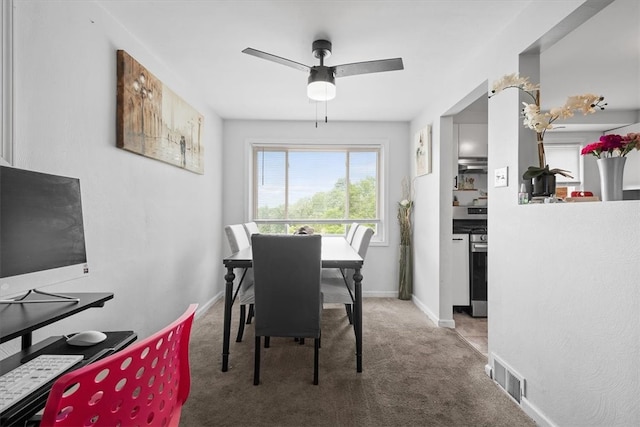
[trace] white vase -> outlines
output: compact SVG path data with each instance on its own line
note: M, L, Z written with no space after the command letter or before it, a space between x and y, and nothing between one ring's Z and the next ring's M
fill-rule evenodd
M624 168L626 160L626 157L609 157L605 158L597 159L597 162L600 174L601 197L603 201L608 201L623 200L623 191L622 193Z

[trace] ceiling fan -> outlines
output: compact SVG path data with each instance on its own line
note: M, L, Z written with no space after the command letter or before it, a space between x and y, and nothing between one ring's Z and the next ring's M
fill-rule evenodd
M309 73L307 92L309 98L316 101L327 101L333 99L336 94L335 78L363 74L400 70L404 69L403 65L402 58L398 58L360 62L333 66L324 66L324 60L330 56L332 51L332 45L330 41L320 39L313 42L312 47L313 56L320 60L320 64L315 66L309 66L281 57L251 48L246 48L241 52L268 60L300 70Z

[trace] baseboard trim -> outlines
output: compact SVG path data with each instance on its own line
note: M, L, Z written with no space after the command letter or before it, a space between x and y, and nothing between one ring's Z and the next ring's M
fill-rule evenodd
M539 426L544 427L558 427L549 419L534 405L525 397L522 397L521 402L521 407L524 412Z
M438 322L438 326L441 327L453 329L455 329L455 321L453 320L439 320Z
M210 307L214 305L218 300L222 299L224 294L223 292L219 292L218 294L214 295L211 299L200 305L196 311L195 316L196 319L200 317L206 313Z
M455 328L455 324L454 320L444 320L439 318L424 304L414 295L412 298L412 300L414 303L433 323L439 327L450 328Z
M371 297L388 298L395 298L399 297L397 291L363 291L362 296L363 294L363 298Z

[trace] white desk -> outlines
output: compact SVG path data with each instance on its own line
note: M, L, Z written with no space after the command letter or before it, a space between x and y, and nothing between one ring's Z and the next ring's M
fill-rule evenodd
M362 290L361 286L362 278L360 271L364 261L357 252L343 237L323 236L321 257L323 268L348 268L354 270L354 304L353 323L356 342L356 364L357 372L362 372ZM223 352L222 371L226 372L228 367L231 321L231 313L233 302L233 282L235 278L234 268L252 268L252 251L250 247L222 259L227 271L225 278L226 283L223 342Z

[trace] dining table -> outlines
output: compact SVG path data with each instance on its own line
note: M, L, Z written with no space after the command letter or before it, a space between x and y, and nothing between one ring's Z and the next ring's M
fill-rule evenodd
M356 369L358 373L362 372L362 277L361 270L364 260L347 241L343 236L322 236L321 262L322 268L353 269L354 296L353 313L353 325L356 347ZM250 246L224 258L223 263L226 268L225 281L225 301L223 339L222 372L228 371L230 351L230 338L232 311L232 307L235 299L233 286L236 276L233 269L243 269L252 268L252 250Z

